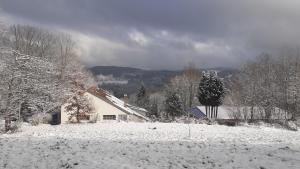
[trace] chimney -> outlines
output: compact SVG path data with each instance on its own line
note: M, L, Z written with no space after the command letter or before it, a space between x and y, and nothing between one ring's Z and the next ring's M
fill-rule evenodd
M127 94L124 94L123 100L124 102L124 106L126 107L128 103L128 99L129 101L128 96Z

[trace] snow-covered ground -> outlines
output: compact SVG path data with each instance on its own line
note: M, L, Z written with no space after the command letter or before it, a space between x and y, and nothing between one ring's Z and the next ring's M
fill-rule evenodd
M180 124L172 123L168 124L158 123L99 123L95 124L70 124L56 126L44 125L34 126L24 125L21 132L14 134L8 134L0 135L0 168L22 169L43 168L71 168L86 169L90 168L117 169L151 168L155 169L166 168L219 168L223 169L230 168L284 169L291 168L299 169L300 165L300 131L295 132L279 129L264 127L247 126L241 127L230 127L217 125L191 124L191 138L188 137L189 129L188 124Z

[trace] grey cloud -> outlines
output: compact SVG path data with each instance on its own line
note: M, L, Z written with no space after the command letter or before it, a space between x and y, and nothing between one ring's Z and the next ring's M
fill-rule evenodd
M241 62L254 57L262 52L273 52L284 46L300 46L300 2L296 0L287 0L283 1L271 0L187 0L93 0L84 1L80 0L53 0L49 1L35 0L2 0L0 3L3 13L18 21L23 20L48 27L54 27L79 33L89 38L89 46L82 50L84 61L90 65L100 64L130 66L156 69L160 68L177 69L184 67L190 61L194 61L199 66L205 67L220 66L238 66ZM76 37L84 46L87 40L80 35ZM198 49L194 48L198 42Z

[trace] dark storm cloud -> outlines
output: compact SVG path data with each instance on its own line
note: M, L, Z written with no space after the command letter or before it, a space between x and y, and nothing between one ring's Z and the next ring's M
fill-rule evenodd
M79 49L83 56L83 60L90 65L118 65L151 68L158 68L175 69L184 67L189 62L193 62L200 66L210 67L215 66L236 66L240 63L257 55L262 52L273 52L283 46L300 46L300 11L300 2L296 0L218 0L89 0L85 1L79 0L54 0L48 1L44 0L2 0L0 4L4 15L18 22L22 21L47 27L52 27L71 32L81 45Z

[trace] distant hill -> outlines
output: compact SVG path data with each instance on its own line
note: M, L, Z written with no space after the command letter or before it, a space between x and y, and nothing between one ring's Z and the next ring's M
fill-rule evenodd
M160 70L146 70L135 68L128 67L106 66L96 66L89 69L97 79L99 84L101 87L114 93L115 96L119 97L123 97L124 94L135 94L141 83L143 83L150 92L153 92L161 90L169 80L171 78L177 75L181 74L182 71ZM211 69L203 69L198 71L209 70L213 70L218 71L218 75L226 80L226 79L230 77L237 72L235 69L225 68L213 68Z
M144 71L144 70L136 68L125 67L109 66L96 66L91 68L90 67L91 72L95 75L99 75L100 74L105 75L109 75L111 74L115 76L115 77L119 77L123 75L124 73L127 74L133 74Z

